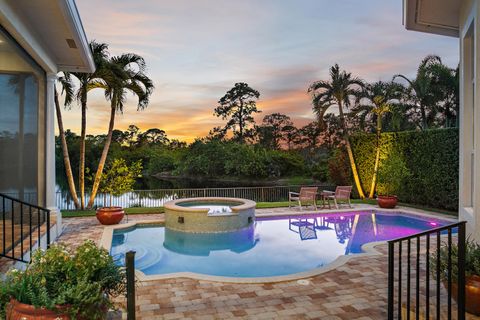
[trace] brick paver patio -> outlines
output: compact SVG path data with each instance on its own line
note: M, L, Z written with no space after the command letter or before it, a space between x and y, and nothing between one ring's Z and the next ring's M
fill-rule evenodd
M387 285L387 266L386 245L381 245L376 248L381 254L373 256L361 256L350 259L347 263L325 273L306 279L274 283L248 284L226 283L185 278L174 278L163 280L137 281L137 319L144 319L295 319L386 319ZM94 217L64 219L64 231L59 241L73 245L77 245L88 239L100 242L104 227L100 225ZM133 221L162 219L163 215L151 215L130 215L129 220ZM273 212L281 214L288 212L288 208L256 210L258 213Z
M137 286L137 318L142 319L227 319L231 318L252 319L386 319L387 285L387 268L386 245L381 245L376 248L382 254L375 256L355 257L345 264L331 271L304 280L275 283L249 284L225 283L184 278L177 278L140 282ZM64 220L65 231L59 240L72 244L79 244L85 239L100 240L104 228L93 218L72 218ZM162 219L162 215L130 215L130 221ZM285 214L289 209L257 209L258 213L272 212Z

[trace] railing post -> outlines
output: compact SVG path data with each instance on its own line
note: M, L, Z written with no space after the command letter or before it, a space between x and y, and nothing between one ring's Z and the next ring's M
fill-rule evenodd
M50 210L46 210L45 212L46 214L46 218L47 226L46 230L47 242L47 249L48 247L49 249L51 240L50 235Z
M393 320L394 316L394 242L388 242L388 320Z
M134 263L135 255L135 251L128 251L126 254L126 267L127 289L127 320L135 320L136 317L135 312L135 273L135 261Z
M465 320L465 256L466 252L465 243L465 235L466 231L465 230L466 227L464 222L459 225L458 232L458 280L457 278L458 286L457 284L458 290L458 303L457 301L458 319L461 320Z

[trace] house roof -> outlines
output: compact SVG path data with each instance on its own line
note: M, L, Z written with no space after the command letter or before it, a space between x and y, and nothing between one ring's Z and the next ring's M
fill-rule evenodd
M436 34L457 37L459 36L459 14L461 2L460 0L403 0L403 18L406 29L411 30Z
M5 0L0 0L0 23L33 58L38 63L48 72L68 71L83 72L92 72L96 69L89 47L87 38L74 0L44 0L40 1L22 0L9 1Z

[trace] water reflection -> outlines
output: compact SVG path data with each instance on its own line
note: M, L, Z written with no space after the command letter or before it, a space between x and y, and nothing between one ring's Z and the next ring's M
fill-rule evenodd
M318 239L317 232L325 231L334 230L339 241L342 244L352 236L353 221L358 215L354 216L321 217L309 218L289 218L289 230L298 234L299 234L301 241L307 240Z
M169 251L186 255L199 256L209 256L212 251L228 250L237 253L245 252L253 248L256 244L258 240L255 236L255 227L252 223L253 226L236 231L217 233L192 233L172 230L168 228L165 228L165 239L162 246Z

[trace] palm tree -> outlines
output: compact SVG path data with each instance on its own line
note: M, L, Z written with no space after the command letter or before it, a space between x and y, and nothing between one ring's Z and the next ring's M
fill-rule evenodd
M122 112L127 98L127 93L133 93L138 99L137 110L142 110L148 106L150 95L152 94L154 87L152 80L146 76L145 72L146 66L143 58L135 54L122 54L124 55L112 57L109 62L111 72L114 77L106 81L102 80L95 82L95 86L105 89L105 95L110 101L110 119L108 132L95 176L89 201L87 207L92 207L99 187L102 175L112 138L112 134L114 129L115 117L116 112Z
M75 208L78 209L80 205L76 191L69 155L63 124L62 113L59 101L57 88L55 84L54 93L54 98L56 110L57 120L59 131L59 136L61 141L65 171L68 183L69 189L70 194L74 202ZM62 88L61 92L64 96L64 107L70 106L73 101L74 97L74 86L72 82L70 74L65 71L62 76L59 76L57 80L60 84Z
M382 130L382 119L385 114L391 112L393 104L399 99L403 88L403 86L393 82L387 83L380 81L370 84L366 84L363 91L357 100L359 103L352 111L355 115L360 115L361 119L364 119L369 116L376 118L376 154L373 173L368 197L373 199L374 192L376 187L376 183L380 156L380 138ZM367 105L361 102L367 99Z
M440 99L438 94L441 94L439 88L435 85L433 76L435 68L442 64L441 57L434 55L427 55L421 62L417 70L417 73L415 79L411 80L405 76L400 74L394 76L393 81L397 78L401 78L407 81L408 85L407 92L407 98L410 102L410 107L415 110L419 110L420 114L420 129L424 130L428 129L430 123L435 119L437 103Z
M312 98L314 112L316 113L320 127L323 128L323 119L326 112L334 106L338 107L339 116L342 128L342 136L346 147L353 176L359 195L362 199L365 197L363 191L360 181L349 138L345 116L344 108L348 108L351 103L351 99L356 97L360 94L360 90L363 86L363 81L353 76L345 71L341 71L337 63L330 68L330 81L325 81L321 80L315 82L309 87L308 92L312 93L313 99Z
M81 132L80 141L79 164L79 184L81 203L81 210L85 209L85 153L86 129L87 94L91 90L99 87L98 84L112 76L110 70L106 67L108 63L108 51L107 53L108 45L104 43L98 43L93 41L89 44L96 68L95 72L91 73L71 73L79 80L79 88L76 94L76 100L80 102L81 108Z

